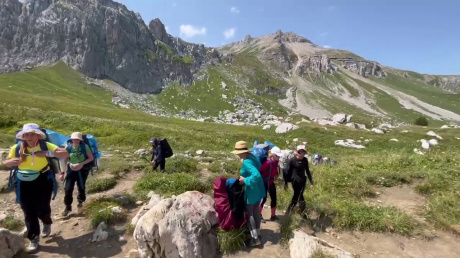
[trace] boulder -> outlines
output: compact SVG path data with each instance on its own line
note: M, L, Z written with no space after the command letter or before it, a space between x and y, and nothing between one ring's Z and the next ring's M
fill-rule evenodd
M394 138L392 139L390 139L390 141L397 142L399 142L399 140Z
M154 206L143 216L139 220L134 232L134 238L138 245L139 254L141 258L154 257L166 258L167 257L183 258L206 257L215 257L217 250L217 234L216 229L219 223L216 211L215 211L213 198L197 191L188 191L176 197L164 199Z
M289 239L290 258L308 258L312 257L316 250L320 250L326 255L338 258L354 258L355 256L351 253L344 250L339 247L313 236L311 236L301 231L298 230L294 231L290 240Z
M430 145L428 141L424 139L420 140L420 141L422 144L422 148L426 150L430 149Z
M435 139L430 139L428 142L430 146L434 146L438 145L438 141Z
M20 250L24 248L24 240L23 236L17 233L10 232L9 230L2 228L0 228L0 257L5 258L10 258L17 254Z
M374 129L370 130L378 134L383 134L386 133L382 130L377 128L372 128Z
M142 156L148 155L149 153L149 151L145 149L140 149L136 151L135 154Z
M344 124L348 122L347 119L347 115L342 113L338 113L340 114L336 114L332 117L332 121L339 124Z
M351 148L361 149L365 149L365 146L356 144L355 145L354 140L346 139L348 140L336 140L335 143L336 146L341 146Z
M435 137L439 139L444 139L442 137L438 135L434 132L432 131L430 131L426 134L429 136Z
M365 130L369 130L367 129L365 124L354 124L358 127L357 128Z
M286 133L290 131L298 129L299 127L290 123L283 123L276 127L276 129L275 132L279 134L280 133Z
M415 147L413 151L415 151L413 152L419 155L423 155L425 154L418 149L416 148Z
M131 222L132 225L136 225L139 220L146 212L159 203L162 199L160 196L152 191L150 193L149 191L148 197L150 197L150 199L149 203L141 207L137 214L134 216Z
M196 153L196 155L200 156L204 156L205 152L204 150L197 150Z
M265 130L267 130L271 129L271 125L267 124L268 125L264 125L262 129Z
M347 123L345 126L355 129L356 129L356 127L354 123Z

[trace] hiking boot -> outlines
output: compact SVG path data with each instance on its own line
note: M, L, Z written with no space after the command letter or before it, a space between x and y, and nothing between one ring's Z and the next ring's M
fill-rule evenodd
M260 237L256 239L252 239L251 243L251 247L254 247L262 245L262 243Z
M83 204L83 202L78 202L77 208L80 208L78 209L82 208Z
M44 237L48 237L51 233L51 224L43 224L43 227L41 236Z
M37 235L34 239L30 240L30 242L29 247L28 245L25 251L28 253L32 253L36 252L39 246L39 241L40 239Z
M270 217L270 221L277 221L280 219L275 215Z
M67 208L61 213L62 217L67 217L68 215L71 211L71 209Z
M263 217L261 213L260 218L261 216L261 223L266 223L266 221Z

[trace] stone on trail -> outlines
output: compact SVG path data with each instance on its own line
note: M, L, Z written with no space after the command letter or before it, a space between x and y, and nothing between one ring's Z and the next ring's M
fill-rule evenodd
M176 197L163 199L140 218L134 232L134 238L138 245L139 254L141 258L153 257L204 258L211 258L216 256L217 248L217 233L216 229L219 223L217 214L214 208L214 201L212 197L196 191L188 191Z
M301 231L297 230L293 232L293 233L289 241L290 257L293 258L311 258L315 251L319 249L325 254L338 258L354 258L355 256L351 253L344 250L339 247L313 236L311 236Z
M5 258L10 258L14 256L14 255L24 248L24 240L23 236L17 233L11 232L9 230L2 228L0 228L0 257Z
M104 230L108 229L107 228L107 225L103 222L101 222L98 226L92 237L91 242L100 242L106 240L108 237L108 232Z

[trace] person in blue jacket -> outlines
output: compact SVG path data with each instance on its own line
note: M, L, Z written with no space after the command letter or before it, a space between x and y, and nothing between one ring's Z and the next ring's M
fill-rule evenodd
M251 242L251 246L257 246L261 245L260 232L261 219L259 210L260 202L266 195L266 193L263 180L259 172L261 164L255 156L251 154L245 141L239 141L235 143L235 148L232 152L240 157L243 161L243 165L240 171L240 175L239 182L245 186L245 197L246 209L249 215L249 220L250 232L252 237Z

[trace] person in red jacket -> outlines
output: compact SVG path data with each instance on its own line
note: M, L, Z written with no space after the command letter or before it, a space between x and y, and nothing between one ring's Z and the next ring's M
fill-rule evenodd
M270 151L269 158L261 165L260 172L264 180L265 190L269 193L271 201L271 215L270 220L273 221L277 220L276 212L277 198L276 191L275 180L279 175L278 169L279 159L282 153L279 147L273 147ZM267 199L267 196L262 201L260 207L260 213L262 214L263 207Z

